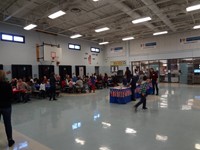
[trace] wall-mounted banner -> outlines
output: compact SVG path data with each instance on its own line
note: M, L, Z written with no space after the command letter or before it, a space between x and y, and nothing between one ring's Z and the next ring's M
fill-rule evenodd
M180 40L180 43L183 44L198 43L196 42L200 41L200 36L196 36L194 37L181 38Z
M126 47L124 43L122 44L108 45L107 49L106 47L107 51L106 49L107 57L119 57L126 56L126 48L124 47Z
M92 58L90 54L88 57L88 64L91 64Z
M126 66L126 64L127 66L126 61L111 61L110 64L112 66Z
M116 51L117 52L123 50L123 47L114 47L116 48L111 48L111 51Z
M141 46L142 49L155 48L156 48L157 43L155 42L150 42L146 43L142 43Z

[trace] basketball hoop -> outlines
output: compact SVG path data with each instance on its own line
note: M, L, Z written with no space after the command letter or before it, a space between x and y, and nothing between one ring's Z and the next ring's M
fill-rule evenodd
M54 56L50 57L53 59L50 61L54 62L55 61L55 57Z
M56 56L56 52L51 52L52 63L53 61L54 63Z
M57 67L60 63L58 60L56 63Z

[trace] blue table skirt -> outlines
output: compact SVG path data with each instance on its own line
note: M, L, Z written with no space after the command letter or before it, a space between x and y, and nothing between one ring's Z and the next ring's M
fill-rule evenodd
M131 88L118 89L116 88L111 88L110 91L110 103L125 104L131 101L131 94L132 96ZM140 91L140 86L137 86L136 90L135 91L135 98L140 98L139 89ZM153 89L150 83L147 91L147 94L153 94Z
M110 91L110 103L125 104L131 101L131 93L132 95L131 90L130 88L120 89L111 88Z

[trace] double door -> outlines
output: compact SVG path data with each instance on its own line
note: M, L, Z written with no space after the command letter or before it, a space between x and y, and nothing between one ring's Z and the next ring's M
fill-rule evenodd
M11 66L12 70L12 78L17 78L17 79L21 78L22 79L27 79L25 80L32 78L32 65L13 65Z

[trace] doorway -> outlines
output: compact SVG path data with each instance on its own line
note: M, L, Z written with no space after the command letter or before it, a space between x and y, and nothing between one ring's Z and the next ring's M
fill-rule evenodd
M75 66L76 74L77 78L78 76L83 77L83 75L86 76L86 66Z
M12 70L12 78L17 78L17 79L21 78L21 79L25 78L27 78L25 79L32 78L32 65L13 65L11 66Z
M60 65L59 68L59 74L62 80L63 79L66 77L66 73L67 74L71 77L72 77L72 66L66 65Z
M96 75L99 75L99 66L95 66L95 71Z
M48 80L50 78L50 74L54 72L54 66L52 65L40 65L38 66L39 68L39 79L41 79L45 76L46 76Z
M0 70L3 70L3 66L4 65L0 64Z

